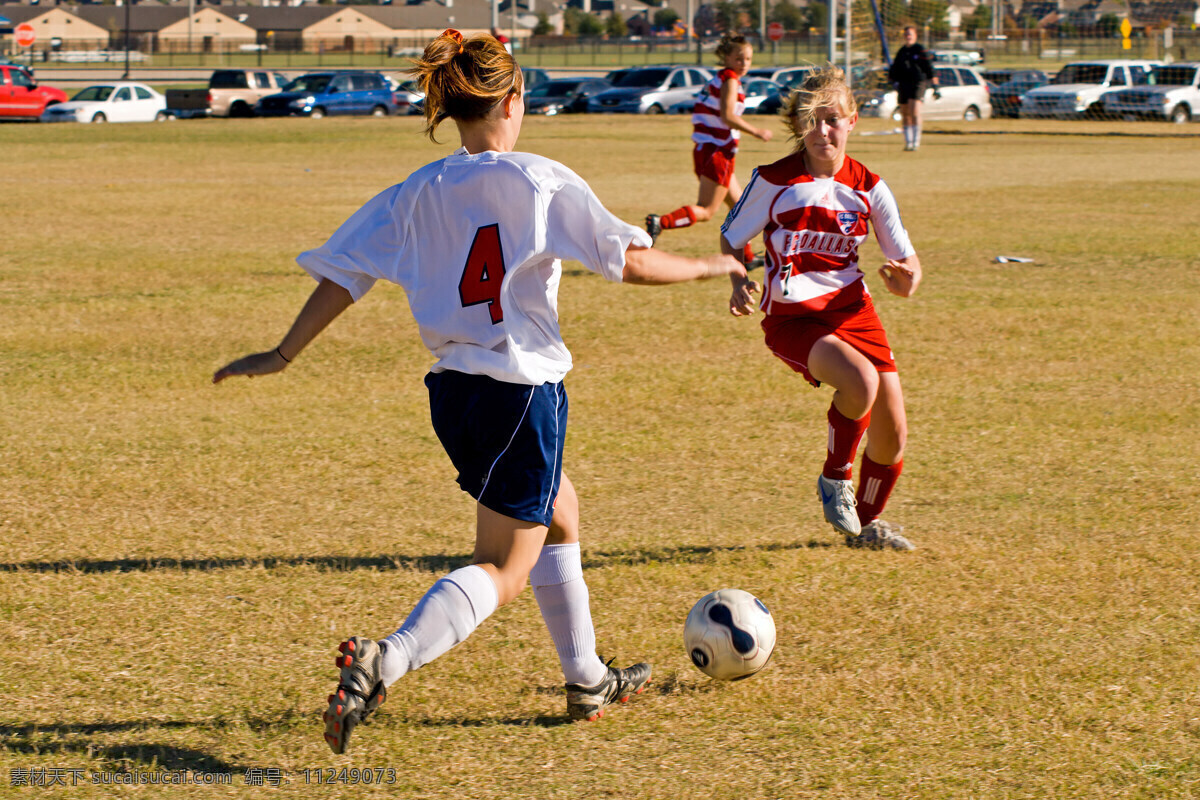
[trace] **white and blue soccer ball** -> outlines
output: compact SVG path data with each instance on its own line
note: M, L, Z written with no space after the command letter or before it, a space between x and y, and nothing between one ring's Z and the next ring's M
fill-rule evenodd
M717 680L737 680L749 677L764 667L772 654L776 641L776 629L771 613L765 604L749 592L737 589L722 589L711 593L700 599L691 610L685 623L684 644L692 663L704 673Z

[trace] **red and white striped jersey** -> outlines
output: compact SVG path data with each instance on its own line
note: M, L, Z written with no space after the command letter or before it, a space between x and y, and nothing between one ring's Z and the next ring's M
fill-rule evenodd
M380 193L343 223L324 246L300 254L296 261L316 279L331 279L358 300L381 278L403 287L423 341L437 360L431 371L452 370L532 386L561 380L573 365L558 326L557 297L564 259L572 260L614 282L622 281L626 249L632 244L651 247L649 234L614 217L579 176L561 164L534 154L489 152L470 154L463 148L416 171L403 182Z
M885 182L849 156L833 178L814 178L805 167L803 152L796 152L770 165L756 168L744 192L722 225L722 234L729 245L738 251L761 231L765 248L766 271L760 307L767 314L802 315L845 308L869 295L858 261L858 248L866 238L871 224L885 257L898 260L915 254L901 219L895 199Z
M738 80L738 76L733 70L723 69L711 80L697 96L693 111L692 120L694 129L692 140L699 145L708 144L728 149L731 155L736 152L740 131L731 128L722 121L720 102L722 87L727 80ZM739 87L734 110L738 116L743 115L745 108L745 93L739 79Z

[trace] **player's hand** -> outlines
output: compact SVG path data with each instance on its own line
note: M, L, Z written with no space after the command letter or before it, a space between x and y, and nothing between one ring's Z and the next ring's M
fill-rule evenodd
M756 135L758 138L764 142L770 142L773 136L773 132L769 129L760 129Z
M753 295L761 290L760 284L747 278L739 280L734 278L729 307L730 313L734 316L752 316L758 304Z
M230 363L218 370L212 378L212 382L216 384L229 377L242 376L252 377L256 375L265 375L283 371L289 364L277 350L253 354L244 357Z
M914 294L921 280L922 274L919 262L913 261L905 262L890 259L878 270L888 291L900 297L909 297Z

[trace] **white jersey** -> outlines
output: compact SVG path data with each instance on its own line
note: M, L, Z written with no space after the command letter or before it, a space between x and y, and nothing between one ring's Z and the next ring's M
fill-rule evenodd
M423 341L438 361L431 369L486 375L505 382L535 385L562 380L573 364L559 332L557 306L562 259L575 260L614 283L622 280L626 249L633 243L650 248L649 234L614 217L579 176L557 162L533 154L488 152L471 155L463 147L450 156L421 168L402 183L383 191L347 220L322 247L302 253L296 261L316 279L329 279L346 289L357 302L379 278L403 286Z
M803 315L846 308L869 295L858 262L858 250L872 226L885 258L898 260L916 254L901 220L896 200L884 181L849 156L833 178L814 178L805 167L802 151L755 170L748 185L721 228L725 240L738 250L762 231L766 257L764 288L760 305L767 314Z

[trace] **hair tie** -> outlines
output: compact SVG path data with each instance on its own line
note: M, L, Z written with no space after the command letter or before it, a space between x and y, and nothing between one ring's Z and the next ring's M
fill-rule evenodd
M450 37L453 40L458 44L458 53L461 54L464 52L464 37L460 32L454 29L446 29L442 35Z

